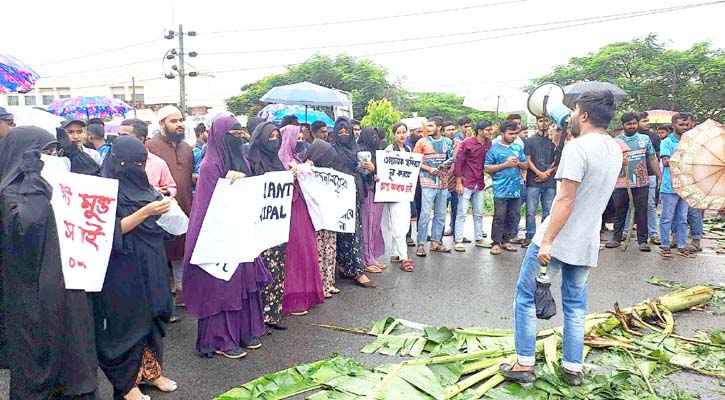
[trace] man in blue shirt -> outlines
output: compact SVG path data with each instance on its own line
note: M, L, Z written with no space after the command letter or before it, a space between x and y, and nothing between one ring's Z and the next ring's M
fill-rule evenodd
M672 123L674 130L660 145L660 154L663 167L662 182L660 189L660 196L662 204L662 210L660 222L661 244L660 255L666 258L672 258L673 254L670 248L670 235L673 230L676 237L677 254L686 257L694 257L689 248L686 248L688 204L675 193L672 187L671 173L669 165L670 158L675 151L683 134L692 128L694 124L694 119L691 113L683 112L675 114L672 118Z
M613 195L614 213L614 231L611 240L606 243L606 248L615 248L620 246L623 231L627 226L624 221L629 210L629 195L627 190L628 186L632 194L632 201L634 205L634 216L637 227L637 238L640 251L648 252L651 250L648 244L648 205L650 174L656 179L661 179L659 166L654 148L648 136L637 132L638 126L638 115L632 112L623 114L621 118L623 133L616 138L618 143L623 150L624 156L627 160L627 165L623 166L617 181Z
M491 249L491 254L500 254L501 249L513 252L518 251L508 242L513 238L512 234L520 210L523 179L521 171L529 168L522 147L514 143L515 139L518 135L518 127L514 121L504 121L500 128L502 138L500 143L494 143L486 155L484 170L492 176L493 180L494 204L494 216L492 228L493 247Z

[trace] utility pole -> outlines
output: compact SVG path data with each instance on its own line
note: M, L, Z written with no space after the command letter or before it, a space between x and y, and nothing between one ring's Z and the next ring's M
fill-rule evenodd
M675 97L677 88L676 83L676 76L677 70L675 67L672 71L672 77L671 92L669 96L668 96L670 100L670 110L673 111L675 110Z
M192 31L184 32L183 28L183 24L179 24L178 31L169 30L165 31L164 38L171 40L178 36L178 50L174 48L167 51L162 60L162 66L166 79L173 79L179 76L179 107L182 114L187 115L186 92L186 84L185 79L187 76L192 77L198 76L198 71L186 72L185 56L195 57L199 54L193 51L185 53L184 44L184 36L196 36L196 32ZM178 55L178 64L172 64L169 73L163 64L168 60L175 60Z
M180 105L181 110L184 117L187 113L186 102L185 72L184 57L184 48L183 37L184 39L183 25L179 24L178 38L179 42L179 75Z

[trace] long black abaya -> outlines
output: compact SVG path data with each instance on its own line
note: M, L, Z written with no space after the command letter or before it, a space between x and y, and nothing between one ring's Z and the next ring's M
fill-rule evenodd
M145 162L147 155L143 144L133 137L128 136L117 139L103 167L102 176L120 180L114 243L102 291L91 296L93 300L97 347L100 366L113 385L115 399L120 399L134 387L141 367L145 348L149 350L157 362L162 365L163 353L162 339L173 310L173 302L168 283L170 279L164 245L165 232L155 223L157 217L150 217L127 233L121 234L121 220L131 215L147 204L162 198L149 184L143 166L134 164Z
M54 214L50 202L52 187L39 175L43 165L39 151L56 139L51 134L39 128L22 127L13 129L0 146L0 236L1 261L0 273L5 291L0 294L4 315L6 355L10 365L11 377L10 398L14 400L37 399L94 399L97 385L97 366L91 310L85 291L65 289L60 251Z

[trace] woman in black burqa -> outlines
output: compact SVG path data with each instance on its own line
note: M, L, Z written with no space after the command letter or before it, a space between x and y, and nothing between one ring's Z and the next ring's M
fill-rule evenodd
M335 123L331 137L337 156L332 168L339 171L354 176L357 191L355 217L355 233L337 233L337 265L341 272L343 278L354 279L357 285L369 288L375 287L364 272L362 252L362 238L361 205L367 195L367 187L365 182L367 175L361 171L361 167L369 172L375 169L371 161L358 162L357 153L362 150L357 144L353 136L351 120L346 117L338 117Z
M6 354L11 374L10 398L14 400L37 399L96 399L97 365L91 308L84 290L65 290L60 251L54 213L50 203L53 188L40 174L44 164L40 152L56 154L60 146L54 136L39 127L19 127L11 131L0 146L0 275L5 292L0 291L0 301L4 316Z
M102 176L119 180L116 226L112 251L102 291L92 295L99 365L114 387L114 399L138 400L150 398L140 392L137 384L146 383L166 392L177 390L177 384L162 375L163 346L162 339L173 310L172 297L168 287L170 279L164 247L165 232L156 223L158 216L167 212L171 204L149 184L145 171L147 152L142 142L131 136L124 136L117 139L102 168Z

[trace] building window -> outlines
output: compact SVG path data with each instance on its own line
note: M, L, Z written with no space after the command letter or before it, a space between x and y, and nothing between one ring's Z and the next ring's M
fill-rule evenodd
M68 94L62 94L58 96L60 97L58 98L62 99L66 99L72 97Z
M142 93L137 93L133 95L133 100L139 102L143 102L144 100L144 94Z
M43 105L50 105L55 99L53 95L43 95L42 98Z
M18 106L19 104L19 98L18 96L10 95L8 96L7 97L7 102L9 106Z
M25 105L28 106L34 106L37 104L36 101L36 97L34 96L25 96L24 99Z
M125 101L125 94L113 94L113 98L123 101Z

